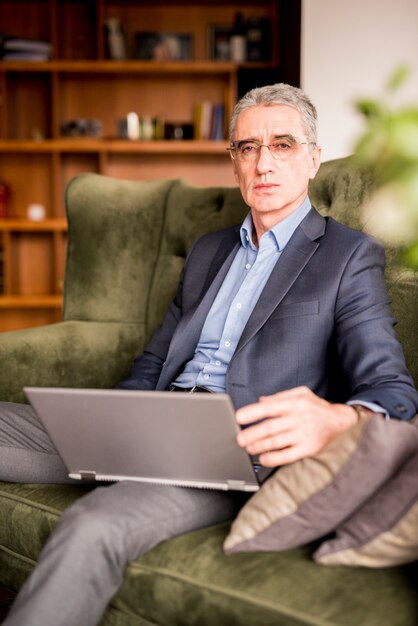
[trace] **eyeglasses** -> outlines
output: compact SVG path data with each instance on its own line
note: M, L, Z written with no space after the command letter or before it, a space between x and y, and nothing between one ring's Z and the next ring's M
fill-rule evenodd
M259 158L262 147L267 147L274 159L285 161L291 159L297 152L299 145L315 145L315 142L304 142L299 140L291 135L277 137L271 144L262 144L253 140L241 140L233 142L227 150L231 152L231 157L240 161L247 162L252 162Z

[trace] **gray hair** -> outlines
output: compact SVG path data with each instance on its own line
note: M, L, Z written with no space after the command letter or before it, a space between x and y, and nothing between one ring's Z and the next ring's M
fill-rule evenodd
M299 88L283 83L278 83L273 85L269 85L252 89L238 101L233 110L231 117L229 128L229 135L231 143L234 139L235 128L237 118L242 111L255 106L265 106L286 105L295 109L300 113L302 122L309 142L317 144L317 110L306 94Z

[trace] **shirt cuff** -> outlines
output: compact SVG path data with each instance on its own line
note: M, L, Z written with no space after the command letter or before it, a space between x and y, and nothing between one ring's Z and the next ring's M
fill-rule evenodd
M350 405L359 404L370 410L374 412L383 414L385 418L386 419L390 419L390 417L387 411L379 405L375 403L367 401L357 400L351 400L353 401L349 401L345 404Z

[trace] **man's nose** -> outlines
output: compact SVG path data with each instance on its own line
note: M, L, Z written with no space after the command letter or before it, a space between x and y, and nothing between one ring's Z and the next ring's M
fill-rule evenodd
M257 157L257 170L261 173L268 171L272 171L274 168L274 164L275 162L268 146L263 144L260 148L259 153Z

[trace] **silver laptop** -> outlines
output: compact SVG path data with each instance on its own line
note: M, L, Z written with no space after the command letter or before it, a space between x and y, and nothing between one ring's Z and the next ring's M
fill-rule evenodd
M25 387L24 391L50 436L65 464L71 478L83 480L112 481L128 480L194 487L230 490L255 491L259 488L259 477L248 454L236 444L236 435L239 430L230 398L227 394L184 393L90 389Z

